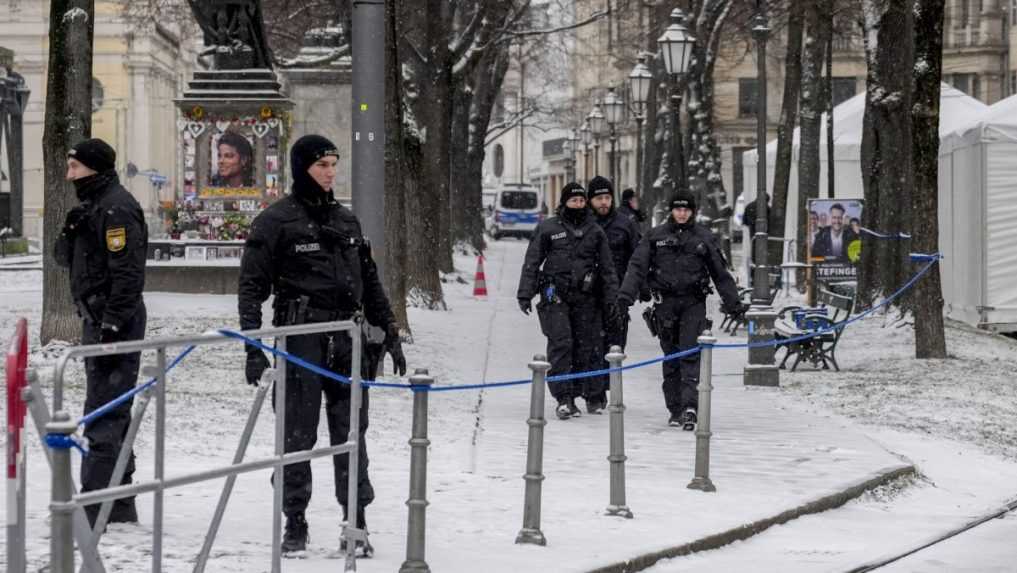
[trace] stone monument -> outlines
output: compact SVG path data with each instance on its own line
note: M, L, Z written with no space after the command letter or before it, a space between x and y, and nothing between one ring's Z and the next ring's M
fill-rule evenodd
M170 231L171 237L196 237L205 240L238 241L245 238L251 220L265 207L283 194L287 184L286 161L293 103L283 92L273 67L273 59L266 38L259 0L188 0L195 18L202 30L205 47L198 57L209 69L196 71L182 97L174 101L182 113L177 124L181 153L182 187L177 190L175 217ZM237 255L240 249L205 248L202 252L208 258Z

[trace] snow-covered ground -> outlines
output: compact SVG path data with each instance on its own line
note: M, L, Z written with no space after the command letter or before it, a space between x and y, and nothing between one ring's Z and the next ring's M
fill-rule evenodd
M797 520L741 544L659 565L661 571L829 570L852 566L901 549L1000 504L1017 492L1017 466L1014 462L1015 424L1014 341L954 327L949 330L952 359L933 364L910 360L911 329L887 327L879 316L851 328L840 342L841 373L811 371L808 366L782 376L782 390L744 389L739 381L745 351L717 352L713 475L719 493L705 494L685 489L692 472L693 436L668 428L659 388L659 365L626 373L628 500L636 519L624 520L602 516L607 500L607 416L591 416L547 425L543 528L550 546L541 548L512 544L521 523L528 387L434 394L431 399L427 559L435 571L583 571L689 541L771 515L838 490L904 458L917 465L925 478L899 491L854 502L838 510ZM510 240L493 243L487 257L488 301L471 298L473 258L456 258L464 280L446 283L449 312L410 311L414 343L406 346L410 368L427 367L440 385L527 378L526 362L545 345L535 318L520 315L513 299L524 242ZM234 343L197 350L172 373L168 391L167 472L174 475L225 463L232 455L254 393L243 381L241 347ZM367 514L377 558L360 563L361 571L393 571L404 559L411 399L409 392L372 389L368 444L377 499ZM268 571L271 501L267 471L240 477L208 570L213 571ZM165 571L189 571L222 484L217 481L167 492ZM235 325L235 297L147 293L150 339ZM309 516L312 546L306 559L285 561L285 571L316 573L342 567L333 557L340 533L328 459L313 462L316 478ZM148 496L139 499L142 526L112 526L100 549L111 571L146 570L151 530L151 504ZM0 272L0 336L9 336L17 316L27 316L36 336L41 312L41 272ZM30 450L29 551L32 566L42 566L48 551L48 473L36 441ZM272 452L272 414L266 405L247 456L249 460ZM660 354L635 312L629 351L631 361ZM137 448L140 480L151 476L153 425L150 411L142 427ZM979 528L979 537L966 537L984 560L1005 547L1006 532ZM67 402L80 409L84 380L80 368L72 369ZM45 377L56 352L41 350L35 337L31 362ZM957 556L944 545L926 558L948 564ZM954 571L952 566L916 560L921 571ZM328 439L322 423L319 444Z

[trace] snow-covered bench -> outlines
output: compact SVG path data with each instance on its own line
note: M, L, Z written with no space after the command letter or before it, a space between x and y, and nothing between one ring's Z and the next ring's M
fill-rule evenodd
M795 339L799 337L818 332L822 333L810 338L777 345L785 348L786 353L779 367L783 369L792 355L796 356L790 370L794 371L802 360L808 360L814 367L828 369L831 363L835 370L840 371L835 356L836 348L844 328L832 326L847 319L854 311L855 297L843 295L821 288L817 296L820 307L810 308L791 306L781 309L775 322L775 337L778 341Z

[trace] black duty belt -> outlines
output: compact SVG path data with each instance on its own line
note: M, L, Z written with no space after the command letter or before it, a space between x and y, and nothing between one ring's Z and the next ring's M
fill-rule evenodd
M329 322L347 320L353 318L355 312L344 310L331 310L319 309L311 307L307 307L304 316L304 322L310 323L323 322Z

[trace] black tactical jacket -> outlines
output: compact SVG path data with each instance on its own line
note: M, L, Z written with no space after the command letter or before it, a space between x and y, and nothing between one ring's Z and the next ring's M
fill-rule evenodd
M291 301L297 301L306 296L306 306L319 314L333 312L345 314L363 310L369 323L385 327L395 320L383 288L367 242L364 238L358 218L329 195L321 204L312 205L300 196L291 194L271 205L253 221L241 264L238 292L238 306L241 328L245 330L262 327L261 304L272 294L276 295L273 304L278 318Z
M84 212L73 229L65 228L57 239L54 249L57 263L70 269L71 292L82 318L98 324L104 323L120 328L136 313L143 300L148 239L148 233L142 209L136 199L120 184L115 172L97 174L96 184L80 204Z
M619 284L612 260L607 237L591 213L578 228L560 217L552 217L539 224L528 246L516 296L521 299L529 299L552 283L559 296L569 296L571 292L603 295L605 302L614 302ZM592 290L583 284L589 284L588 275L592 278Z
M636 222L625 215L615 208L605 217L595 216L597 222L606 233L614 267L618 277L619 285L623 281L630 259L638 245L641 237L641 232Z
M645 282L651 290L665 296L694 297L705 298L711 278L726 306L733 308L739 303L736 285L732 277L725 267L724 260L709 230L698 224L677 225L670 217L666 222L652 229L643 237L631 259L621 290L620 297L630 302L635 300L640 288Z

